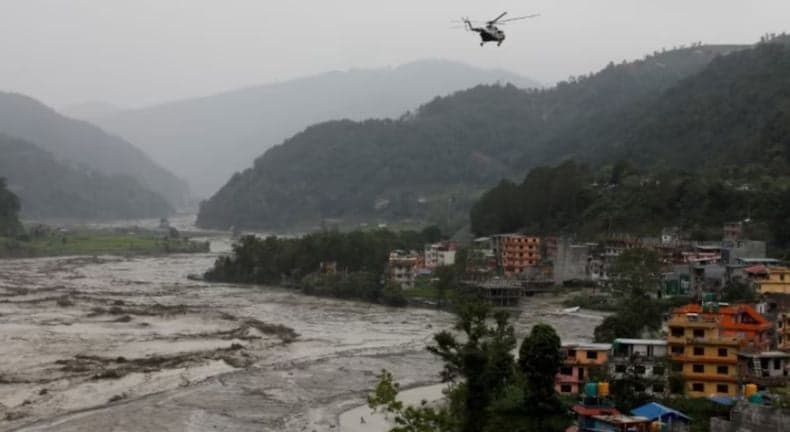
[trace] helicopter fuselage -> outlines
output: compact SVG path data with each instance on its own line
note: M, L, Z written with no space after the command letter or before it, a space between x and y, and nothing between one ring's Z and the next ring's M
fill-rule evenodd
M471 27L470 25L470 30L477 32L481 38L481 46L487 42L496 42L499 46L505 39L505 35L503 31L492 25L489 25L485 27Z

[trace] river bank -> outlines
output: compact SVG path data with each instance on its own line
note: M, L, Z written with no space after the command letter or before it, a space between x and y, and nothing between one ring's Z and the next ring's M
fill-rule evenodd
M248 431L336 431L341 413L363 404L381 369L391 370L405 388L436 383L442 365L424 349L436 331L452 327L453 315L425 308L397 308L301 295L279 288L206 283L186 279L211 267L219 252L229 250L229 238L213 238L211 253L179 254L156 257L122 257L114 256L42 258L0 261L0 430L49 431L103 431L110 430L175 431L220 429ZM559 300L536 295L526 301L515 323L521 338L536 321L553 323L564 338L587 338L599 317L573 317L560 314Z

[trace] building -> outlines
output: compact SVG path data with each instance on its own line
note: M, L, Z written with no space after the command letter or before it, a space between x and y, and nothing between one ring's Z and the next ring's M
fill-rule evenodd
M498 266L502 271L505 277L512 278L516 278L528 269L537 265L541 262L540 245L540 238L521 234L500 234L492 237L494 250L497 258L497 262Z
M779 351L767 351L754 353L742 352L738 354L738 364L739 374L743 383L752 383L757 385L762 388L769 387L784 387L790 383L790 353Z
M591 280L589 273L589 262L591 258L591 248L589 244L572 244L568 239L562 238L557 241L553 256L549 256L553 265L553 279L555 284L562 284L569 281L586 281Z
M590 428L577 429L580 431L601 432L652 432L652 428L651 421L645 417L620 415L598 415L591 417L592 423Z
M658 422L661 431L674 432L685 432L689 430L691 418L684 414L678 411L655 402L651 402L631 410L631 414L637 416L646 418L652 422Z
M467 249L466 266L466 273L465 278L472 280L485 280L489 279L496 273L497 263L497 259L493 247L493 240L489 237L481 237L473 240L471 248Z
M772 342L770 334L773 325L753 307L747 304L705 303L704 305L698 304L689 304L676 309L673 314L679 316L696 314L701 317L699 321L706 320L714 322L721 331L721 337L733 337L737 339L741 348L746 350L757 351L768 349Z
M422 257L415 252L407 252L399 250L395 250L390 253L388 263L388 276L390 281L396 283L403 289L409 289L414 288L415 279L422 264Z
M735 336L723 336L719 324L719 316L714 314L680 313L675 312L668 323L669 332L667 338L670 359L672 363L672 371L681 375L685 382L685 394L692 397L703 397L711 395L735 396L738 390L737 365L737 355L740 342Z
M495 278L479 282L466 281L466 285L476 290L480 295L484 299L494 307L503 308L510 308L517 307L524 294L524 287L520 281L508 280L499 278Z
M438 243L426 245L424 252L424 264L426 268L431 269L442 266L450 266L455 263L456 243L449 241L443 241Z
M591 376L602 375L606 367L609 352L612 347L612 344L578 343L563 343L561 349L563 356L563 362L558 373L555 378L555 390L561 394L576 394L580 392L586 382L590 380Z
M736 241L742 238L743 232L743 226L742 222L738 221L739 222L729 222L724 224L723 229L723 237L725 241Z
M615 380L622 379L627 376L637 375L643 377L647 385L644 391L649 394L664 394L667 390L668 365L667 360L667 341L659 339L632 339L618 338L613 342L611 351L608 360L609 373Z
M756 286L758 294L790 294L790 268L786 267L767 267L765 277L756 282Z
M790 313L784 312L777 316L776 325L776 329L777 349L785 351L790 351Z

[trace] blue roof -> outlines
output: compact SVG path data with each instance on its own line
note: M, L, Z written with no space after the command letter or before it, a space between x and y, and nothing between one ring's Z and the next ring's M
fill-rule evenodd
M735 403L735 399L733 397L725 396L708 396L708 400L712 401L712 402L727 406L732 405Z
M678 411L655 402L651 402L631 410L631 414L638 416L647 418L652 421L657 419L662 420L669 418L682 419L688 421L692 419L679 411Z

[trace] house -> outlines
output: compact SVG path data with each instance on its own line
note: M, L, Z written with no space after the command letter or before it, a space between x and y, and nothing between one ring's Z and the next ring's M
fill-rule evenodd
M597 373L603 372L606 367L609 352L612 348L612 344L588 343L563 343L561 347L561 351L563 355L563 362L558 373L555 378L555 390L561 394L578 394L589 379Z
M737 354L740 343L736 338L723 336L715 315L693 313L679 314L675 313L668 323L669 332L667 339L673 372L678 373L682 376L686 384L685 394L692 397L701 397L712 395L735 396L737 392Z
M498 267L502 270L505 277L512 278L516 278L526 270L539 264L541 260L540 245L540 238L521 234L500 234L492 237L493 243L493 248L496 254Z
M742 237L743 233L743 223L739 221L735 222L728 222L724 224L723 229L723 237L725 241L728 240L733 241L738 240Z
M580 431L601 432L651 432L653 429L650 420L644 417L636 416L628 416L622 415L598 415L591 418L593 423L591 428L579 429Z
M742 352L738 353L738 364L739 374L743 382L755 384L762 388L771 387L783 387L790 384L790 353L779 351L765 351L756 353Z
M714 323L721 331L721 337L733 337L737 339L741 348L752 350L763 350L769 348L772 341L769 334L773 325L753 307L746 304L738 304L730 305L726 303L716 303L709 302L702 304L689 304L676 309L672 314L677 316L690 315L696 315L705 320Z
M493 240L489 237L480 237L473 240L472 245L467 251L466 273L465 277L474 280L485 280L489 279L495 274L497 266L497 259L493 247Z
M415 279L422 264L422 257L415 252L407 252L400 250L390 252L388 263L388 276L390 281L396 283L403 289L409 289L414 288Z
M442 266L450 266L455 263L456 243L449 241L442 241L442 242L426 245L424 251L424 264L426 268L431 269Z
M637 416L646 418L652 422L659 422L660 431L675 432L684 432L688 431L691 418L684 414L678 411L655 402L651 402L631 410L631 414Z
M647 394L663 394L667 389L667 341L660 339L633 339L619 338L614 340L608 360L609 373L615 380L622 379L627 376L641 376L648 384L644 390Z
M757 292L761 294L790 294L790 268L786 267L768 267L766 270L767 273L765 277L756 282Z

